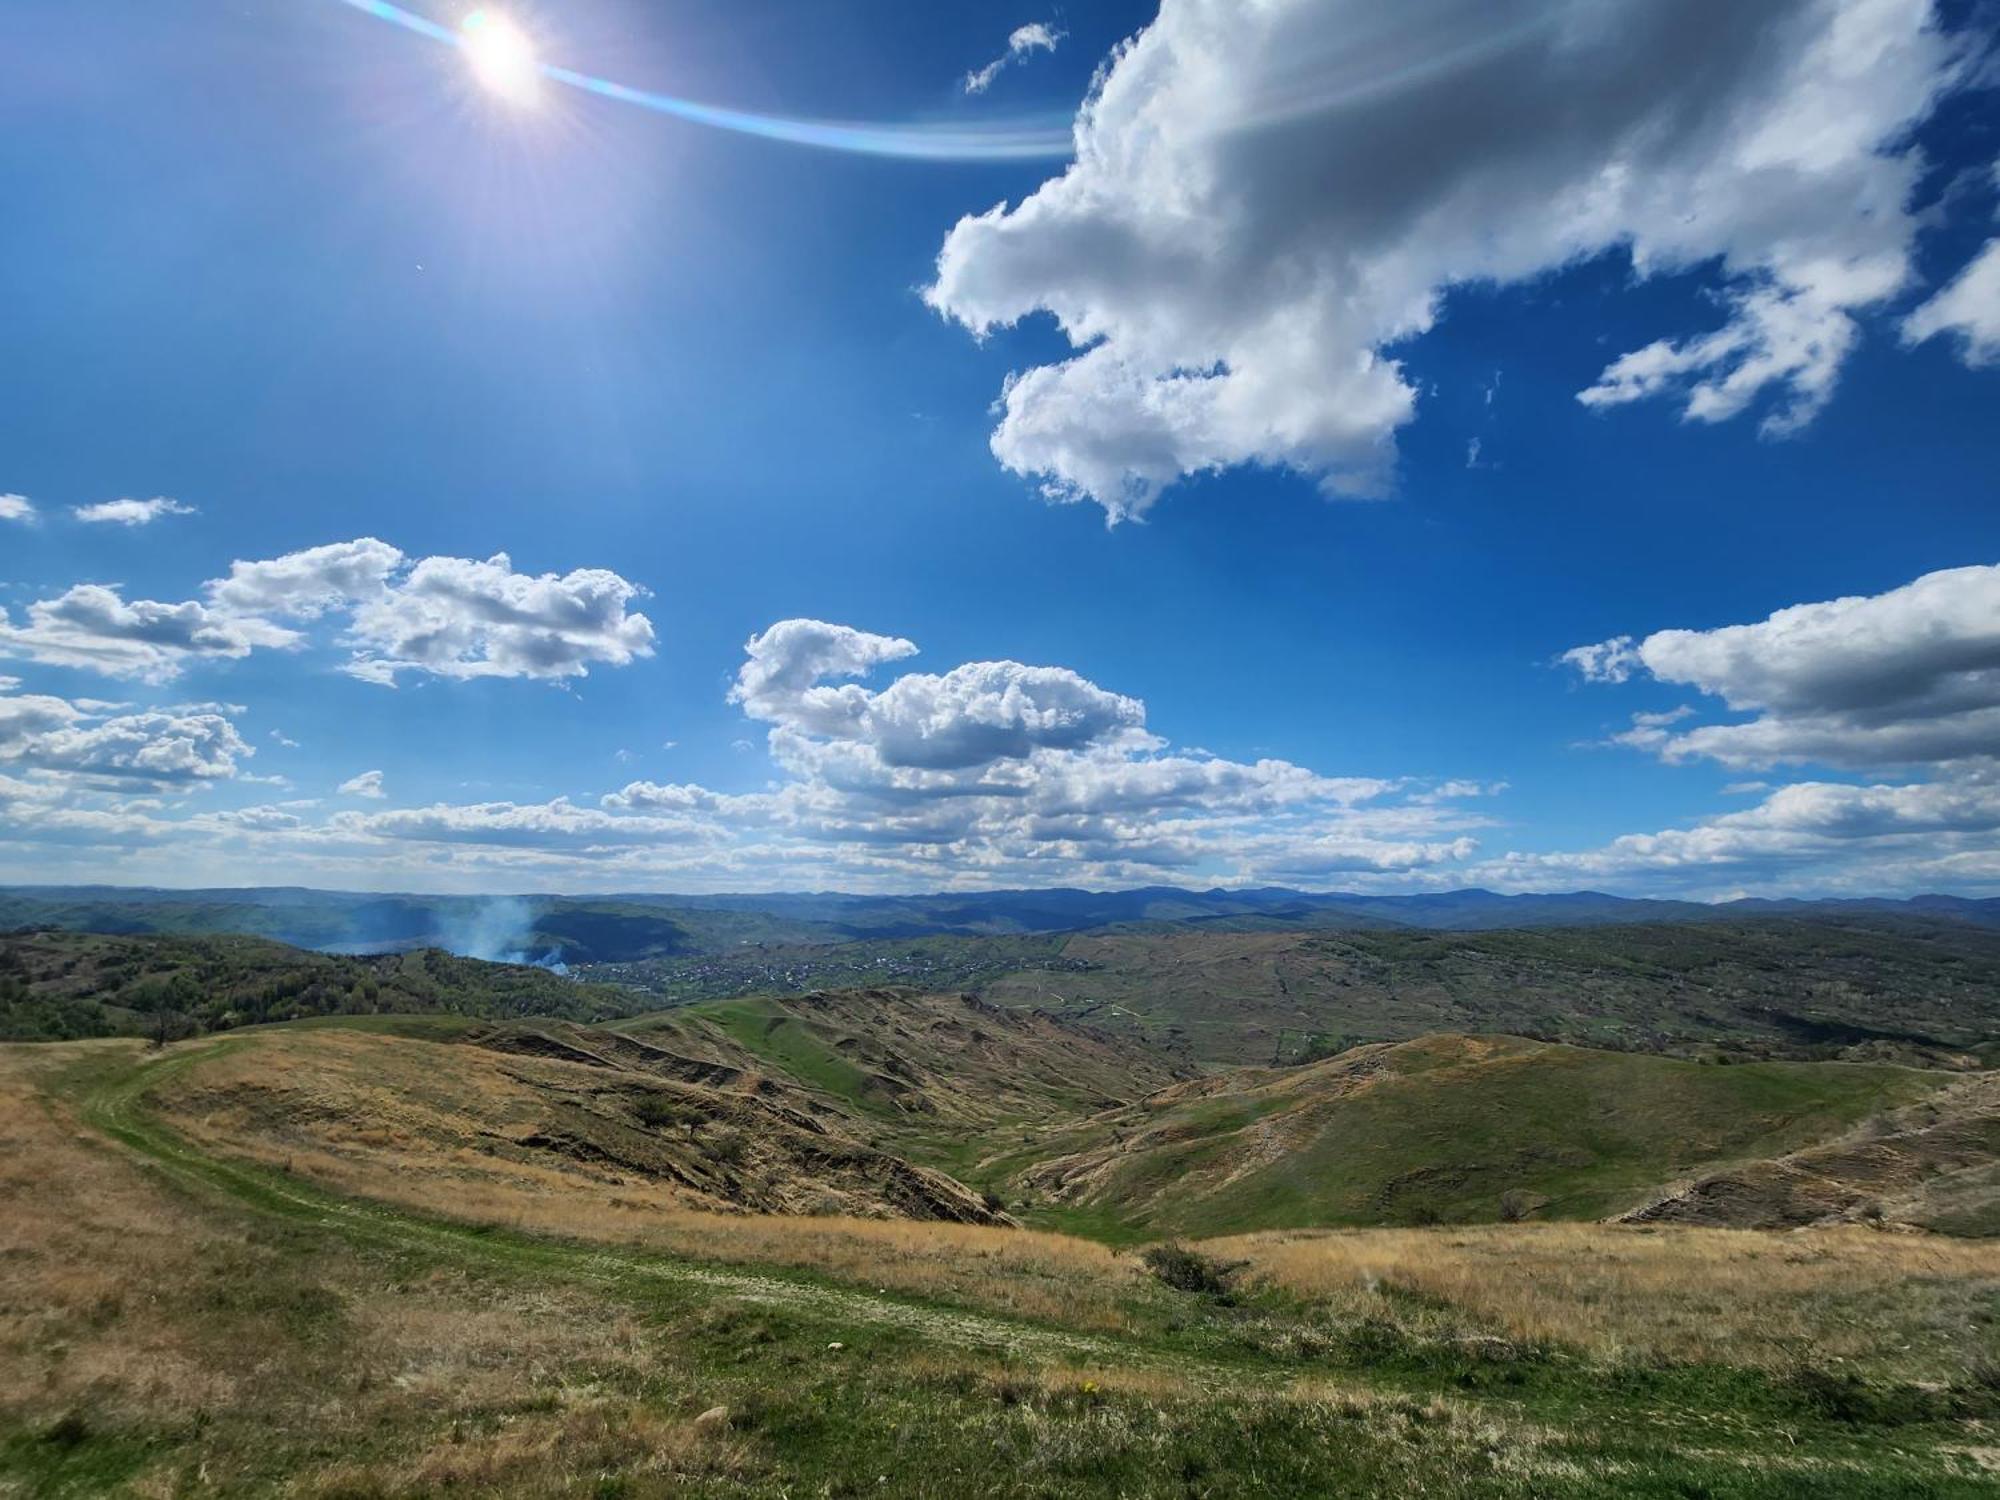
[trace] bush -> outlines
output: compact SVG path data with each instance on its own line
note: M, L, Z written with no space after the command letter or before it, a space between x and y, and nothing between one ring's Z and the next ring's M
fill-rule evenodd
M648 1092L639 1096L634 1105L634 1113L641 1124L650 1128L666 1128L689 1122L689 1112L678 1100L661 1093Z
M1231 1292L1237 1267L1228 1265L1172 1241L1144 1250L1142 1260L1155 1277L1168 1286L1178 1291L1222 1297Z
M703 1144L707 1154L716 1161L727 1166L737 1165L743 1162L748 1153L748 1142L743 1132L727 1126L715 1130L705 1137Z

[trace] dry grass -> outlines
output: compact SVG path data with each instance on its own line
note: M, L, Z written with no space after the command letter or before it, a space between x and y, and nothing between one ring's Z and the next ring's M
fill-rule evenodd
M260 1371L254 1358L222 1361L166 1307L160 1289L187 1284L202 1264L241 1253L241 1239L161 1195L134 1168L87 1144L75 1125L46 1108L36 1088L39 1074L67 1057L52 1049L0 1048L0 1410L56 1411L88 1397L125 1414L159 1414L227 1401Z
M312 1476L302 1493L328 1500L450 1492L469 1494L551 1495L589 1493L601 1476L617 1474L623 1494L672 1494L684 1480L737 1476L753 1466L747 1444L730 1436L727 1428L703 1429L690 1420L625 1402L589 1402L551 1414L529 1414L483 1434L457 1431L420 1453L398 1461L335 1465Z
M444 1271L401 1283L380 1263L325 1242L307 1248L263 1235L253 1221L203 1211L88 1134L38 1092L44 1077L88 1048L128 1048L123 1042L67 1047L0 1047L0 1430L41 1427L68 1413L87 1413L90 1428L204 1434L155 1466L141 1484L176 1494L198 1473L217 1484L255 1471L273 1449L295 1444L386 1450L391 1492L427 1491L453 1482L474 1492L542 1493L566 1483L576 1453L647 1473L734 1472L744 1460L738 1447L696 1432L678 1411L647 1416L622 1393L677 1384L671 1338L575 1291L501 1286ZM698 1411L698 1382L687 1375L685 1404Z
M1524 1340L1566 1343L1600 1356L1715 1361L1779 1368L1807 1355L1891 1373L1931 1376L1994 1353L2000 1337L2000 1244L1848 1228L1777 1234L1749 1231L1574 1225L1517 1225L1460 1229L1278 1232L1212 1240L1203 1249L1225 1260L1246 1262L1246 1274L1328 1307L1336 1316L1359 1317L1442 1304L1489 1330Z
M495 1152L481 1131L535 1124L543 1098L524 1078L558 1076L566 1066L360 1032L268 1033L203 1062L155 1094L154 1101L174 1126L206 1151L282 1168L328 1189L475 1223L575 1239L644 1247L695 1259L813 1271L855 1285L930 1297L1088 1332L1130 1331L1125 1301L1144 1278L1131 1259L1095 1242L1061 1235L991 1227L891 1219L725 1214L694 1209L674 1186L551 1155L531 1159Z

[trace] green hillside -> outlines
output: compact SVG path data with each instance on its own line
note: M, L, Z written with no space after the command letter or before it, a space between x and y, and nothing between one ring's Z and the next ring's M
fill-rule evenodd
M1006 1163L1024 1191L1053 1207L1156 1233L1210 1234L1298 1226L1492 1221L1504 1217L1591 1219L1631 1207L1661 1184L1723 1162L1772 1156L1835 1135L1869 1115L1920 1099L1952 1076L1884 1066L1778 1063L1720 1066L1496 1037L1436 1036L1412 1042L1362 1048L1305 1068L1236 1071L1188 1083L1093 1118Z

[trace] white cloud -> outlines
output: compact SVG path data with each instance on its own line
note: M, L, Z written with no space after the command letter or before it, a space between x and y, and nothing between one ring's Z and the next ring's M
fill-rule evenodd
M1475 878L1527 889L1567 883L1633 883L1710 895L1722 890L1906 892L2000 886L2000 565L1933 572L1882 594L1846 597L1777 610L1761 622L1703 630L1664 630L1636 641L1626 636L1564 654L1587 679L1617 684L1640 674L1697 690L1747 719L1682 726L1695 710L1634 714L1632 727L1612 739L1675 763L1704 758L1737 769L1802 763L1922 778L1861 784L1817 779L1773 787L1762 781L1731 782L1724 795L1764 794L1758 805L1681 828L1622 836L1597 849L1571 853L1513 855L1467 872Z
M729 697L754 718L806 728L819 733L836 733L856 719L870 695L858 687L833 688L819 684L822 677L861 677L880 664L914 655L918 648L908 640L862 632L852 627L802 619L782 621L746 642L746 657Z
M1885 894L2000 886L2000 784L1976 775L1901 785L1804 782L1778 788L1753 808L1712 818L1691 827L1622 836L1595 850L1546 854L1515 854L1466 870L1465 877L1505 889L1544 889L1605 884L1711 897L1750 889L1772 894L1864 893ZM1757 790L1754 783L1733 790Z
M446 557L427 557L380 596L360 603L354 614L348 638L360 648L347 670L367 680L392 683L397 672L414 671L455 678L493 677L555 679L586 675L591 664L622 666L653 653L655 637L649 619L626 608L645 591L607 569L579 569L564 575L515 573L505 553L482 562Z
M402 551L371 536L297 551L270 560L233 562L227 577L208 584L208 593L217 606L238 613L313 618L358 602L379 598L387 589L389 578L406 562Z
M439 804L423 808L389 810L381 813L336 815L334 822L341 830L394 840L552 850L583 856L602 851L678 844L701 840L709 832L692 820L641 816L621 816L573 805L567 798L558 798L546 804L489 803L466 805Z
M1080 749L1120 731L1141 729L1145 712L1137 700L1106 692L1067 669L1027 666L1009 661L969 663L942 675L907 673L878 694L849 683L834 688L817 683L817 677L857 675L873 665L912 654L912 643L809 620L791 620L751 639L733 698L751 715L800 734L863 742L888 766L951 770L1025 758L1037 749Z
M181 880L196 857L227 858L234 879L253 863L271 877L380 883L394 869L410 880L723 889L807 885L862 889L1158 881L1205 884L1274 879L1375 881L1456 865L1474 853L1473 832L1488 821L1455 804L1499 790L1489 783L1324 775L1276 757L1244 762L1170 747L1144 729L1144 705L1063 668L974 661L940 673L905 673L876 688L851 680L914 654L912 642L825 622L783 621L750 640L733 696L766 730L777 777L766 789L728 793L697 785L634 781L588 805L571 797L338 811L311 821L300 807L172 817L160 809L37 803L0 837L0 846L65 850L80 863L91 847L184 852ZM61 703L19 708L23 735L64 728L75 708ZM387 793L379 771L346 782L343 796ZM141 854L119 854L124 879L152 873Z
M1805 762L1848 768L1942 764L2000 754L2000 564L1937 571L1879 595L1847 597L1778 610L1762 622L1706 630L1668 629L1636 642L1625 636L1563 654L1589 680L1616 683L1642 671L1661 682L1688 686L1754 718L1743 722L1704 724L1668 733L1665 722L1637 726L1625 739L1675 762L1703 756L1742 769Z
M0 521L8 521L31 525L38 519L38 510L27 497L17 494L0 494Z
M175 677L192 659L245 657L252 649L303 647L308 635L284 621L310 623L335 614L347 616L340 642L351 649L344 672L392 687L405 672L456 678L497 677L555 680L585 675L592 665L621 666L654 653L651 621L627 607L645 591L607 569L579 569L563 575L516 573L505 553L483 561L437 556L415 561L375 538L360 538L257 561L236 561L225 577L208 582L205 602L124 601L117 588L85 583L28 606L25 626L0 611L0 654L157 682Z
M108 675L160 682L176 676L188 660L206 658L240 659L256 648L287 647L299 641L294 632L253 617L224 614L195 601L169 603L147 600L125 601L115 587L80 583L56 598L28 604L26 625L17 627L5 610L0 610L0 657L22 658L44 664L88 669Z
M384 773L378 769L363 772L341 783L337 788L338 794L369 799L383 799L386 795L384 784Z
M1552 0L1533 6L1450 0L1410 8L1300 0L1163 0L1157 20L1112 56L1076 122L1077 160L1021 203L965 218L946 236L927 301L980 336L1039 312L1053 315L1077 353L1009 377L991 447L1010 471L1040 478L1052 499L1094 499L1112 520L1141 514L1179 477L1251 462L1296 471L1343 495L1381 494L1393 468L1394 433L1414 415L1417 393L1392 355L1394 345L1431 327L1451 286L1522 282L1599 254L1627 252L1641 277L1713 263L1727 312L1721 329L1663 339L1613 361L1582 399L1600 407L1653 396L1675 400L1690 420L1719 421L1758 405L1774 434L1807 423L1827 399L1857 331L1853 317L1906 285L1915 220L1908 205L1922 165L1906 134L1956 80L1954 43L1933 26L1928 0Z
M1038 50L1053 52L1065 34L1046 23L1036 22L1020 26L1010 34L1006 51L999 57L966 75L962 84L965 94L976 95L984 93L1005 68Z
M0 762L24 771L53 791L178 787L237 777L239 760L255 754L227 717L200 706L190 710L150 710L103 717L82 703L44 695L0 696Z
M1979 367L2000 363L2000 238L1989 239L1974 260L1945 288L1911 313L1902 325L1903 336L1908 343L1919 343L1943 332L1958 337L1966 364Z
M127 498L73 507L71 511L78 521L93 524L115 524L131 527L146 525L164 516L195 514L196 508L166 497L154 497L144 500Z

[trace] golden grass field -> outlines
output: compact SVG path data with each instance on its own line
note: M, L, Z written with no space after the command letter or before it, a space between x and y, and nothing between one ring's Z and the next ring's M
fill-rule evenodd
M272 1032L216 1057L158 1095L170 1121L206 1149L282 1167L342 1193L542 1234L636 1245L710 1261L786 1267L1095 1332L1131 1331L1134 1293L1148 1281L1136 1258L1086 1238L1026 1230L881 1219L723 1215L691 1210L670 1190L579 1163L522 1162L476 1149L463 1108L476 1095L481 1110L524 1109L516 1060L452 1046L449 1067L428 1054L438 1047L355 1032ZM1506 1337L1558 1343L1600 1355L1716 1361L1779 1368L1814 1350L1868 1369L1905 1373L1972 1359L2000 1333L2000 1243L1847 1227L1786 1233L1592 1224L1523 1224L1446 1228L1276 1232L1203 1241L1203 1249L1335 1317L1395 1315ZM189 1103L232 1099L228 1110L192 1114Z
M1842 1227L1786 1232L1543 1223L1452 1228L1277 1232L1204 1241L1204 1249L1291 1293L1348 1314L1363 1314L1399 1291L1443 1305L1502 1336L1578 1347L1603 1358L1671 1359L1782 1368L1810 1354L1885 1373L1912 1375L1976 1358L1994 1346L2000 1312L2000 1243Z

